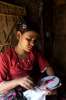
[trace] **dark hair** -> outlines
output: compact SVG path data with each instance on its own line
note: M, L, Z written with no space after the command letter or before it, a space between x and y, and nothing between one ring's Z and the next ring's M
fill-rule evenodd
M30 22L32 21L28 19L24 16L25 17L20 17L17 22L16 27L16 31L20 31L22 34L27 31L33 31L38 32L36 26L33 22Z

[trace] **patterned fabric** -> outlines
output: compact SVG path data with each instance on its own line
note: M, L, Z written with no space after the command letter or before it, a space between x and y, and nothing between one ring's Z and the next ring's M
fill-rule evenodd
M17 91L14 89L13 89L6 94L0 94L0 100L27 100L26 97L25 98L21 89L17 89L19 90Z

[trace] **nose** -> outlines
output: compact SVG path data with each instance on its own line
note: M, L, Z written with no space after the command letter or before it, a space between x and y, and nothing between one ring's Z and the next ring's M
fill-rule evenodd
M31 41L30 44L33 48L34 45L34 41Z

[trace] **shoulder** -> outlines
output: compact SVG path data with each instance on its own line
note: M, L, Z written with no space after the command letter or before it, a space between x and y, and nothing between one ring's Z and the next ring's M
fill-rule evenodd
M14 48L8 48L3 52L6 54L11 54L14 50Z
M13 50L14 52L13 48L9 48L7 49L3 52L0 53L0 57L3 61L4 60L11 58L13 54Z

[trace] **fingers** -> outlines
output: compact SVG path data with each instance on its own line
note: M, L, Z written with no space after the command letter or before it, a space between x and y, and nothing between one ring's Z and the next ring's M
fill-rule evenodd
M28 78L27 80L26 78L26 82L32 85L34 84L32 80Z
M27 76L27 77L20 78L19 81L19 85L27 89L29 89L33 88L34 85L33 82L30 77Z
M27 89L29 89L33 88L33 85L27 82L24 82L23 87Z

